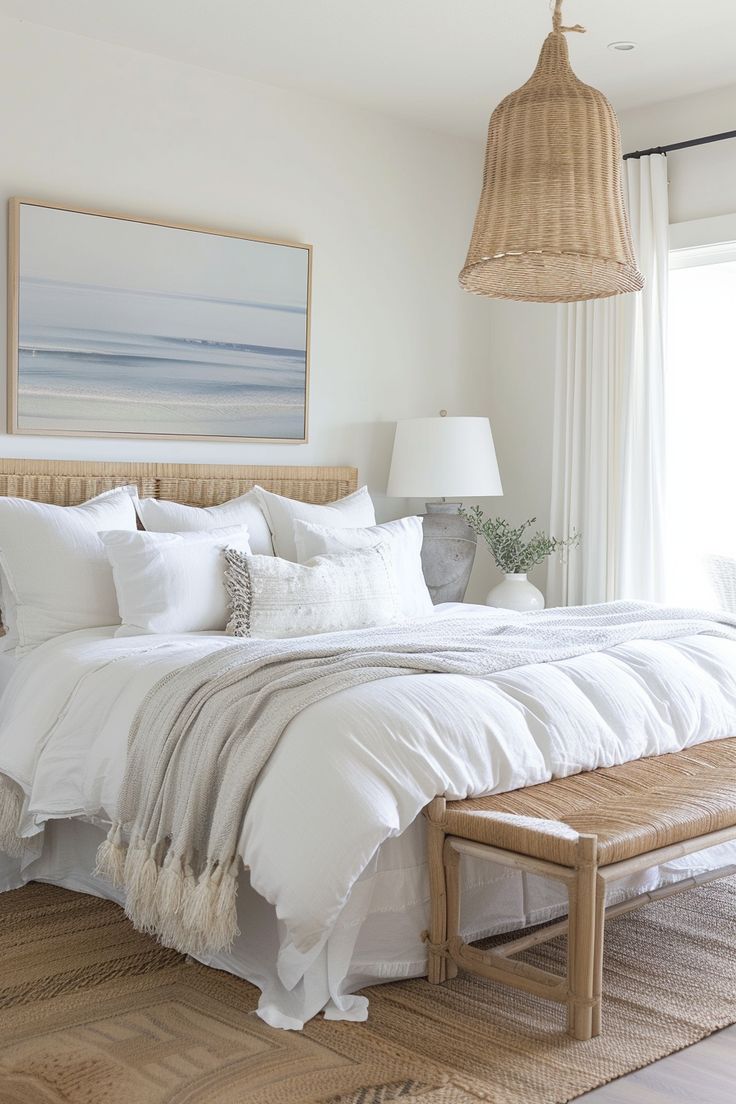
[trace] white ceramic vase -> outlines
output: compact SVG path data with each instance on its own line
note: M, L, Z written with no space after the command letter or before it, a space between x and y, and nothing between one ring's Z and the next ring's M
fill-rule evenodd
M504 576L504 580L493 588L489 593L486 599L486 605L493 607L513 610L520 612L542 609L546 606L544 596L540 590L529 581L526 573L509 573Z

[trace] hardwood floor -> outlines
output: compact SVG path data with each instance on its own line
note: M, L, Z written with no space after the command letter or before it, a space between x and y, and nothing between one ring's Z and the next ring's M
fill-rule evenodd
M733 1104L736 1100L736 1026L732 1026L707 1038L703 1041L579 1098L576 1104L682 1104Z

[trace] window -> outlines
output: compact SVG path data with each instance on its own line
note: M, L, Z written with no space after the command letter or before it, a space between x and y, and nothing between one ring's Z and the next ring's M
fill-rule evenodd
M671 254L667 380L667 600L678 605L727 605L722 588L732 586L736 610L736 242L676 249Z

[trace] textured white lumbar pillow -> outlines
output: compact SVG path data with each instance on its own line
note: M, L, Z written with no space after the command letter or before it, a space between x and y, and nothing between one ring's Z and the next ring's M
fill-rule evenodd
M422 572L421 557L423 526L421 517L408 517L375 526L360 528L330 528L299 520L294 521L294 536L299 562L304 563L316 556L328 554L342 554L383 544L392 561L397 583L401 613L408 619L428 616L433 613L433 604Z
M252 490L243 495L220 504L208 507L195 507L172 501L148 498L138 501L138 512L144 527L147 531L169 533L207 531L233 526L247 526L251 549L254 554L273 555L273 550L270 529L256 493Z
M227 627L231 635L263 638L286 638L389 624L401 620L393 566L383 546L379 546L345 555L318 557L301 566L280 558L244 555L232 549L226 549L227 568L225 578L233 612Z
M118 624L120 620L112 573L98 531L109 529L136 530L135 487L129 486L106 492L79 506L58 506L17 498L0 498L0 563L5 624L8 631L3 641L6 650L14 647L17 655L23 655L32 648L56 636L79 629Z
M249 552L248 530L243 526L204 532L162 533L111 531L100 535L112 568L122 624L115 635L124 636L145 633L173 633L224 630L228 619L229 604L224 582L226 547L231 546L243 553Z
M333 528L344 527L373 526L376 521L374 507L366 486L348 496L326 505L310 504L284 497L256 486L254 490L258 497L270 527L276 555L291 561L297 561L297 552L294 537L294 520L302 520Z

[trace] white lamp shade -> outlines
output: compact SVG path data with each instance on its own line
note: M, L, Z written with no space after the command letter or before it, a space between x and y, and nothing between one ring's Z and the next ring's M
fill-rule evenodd
M417 498L455 498L499 496L503 494L489 419L480 417L429 417L398 421L387 490L388 497Z

